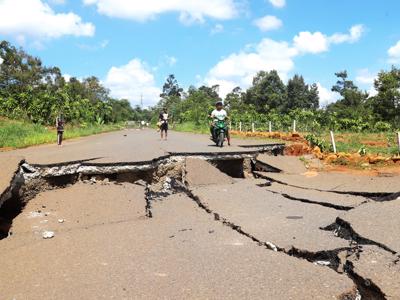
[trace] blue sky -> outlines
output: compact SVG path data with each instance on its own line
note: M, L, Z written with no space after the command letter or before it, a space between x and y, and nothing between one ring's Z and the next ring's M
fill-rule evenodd
M318 82L322 104L336 100L336 96L329 89L335 81L334 72L347 68L351 78L362 88L371 92L372 82L378 71L400 63L400 20L398 16L400 1L394 0L250 0L130 0L0 0L0 39L5 39L25 48L28 52L41 57L45 64L59 66L66 77L73 76L80 78L92 75L98 76L116 97L128 98L133 104L137 104L142 93L146 105L154 104L167 75L173 73L183 87L205 84L219 84L222 96L238 85L245 89L251 84L251 79L258 70L277 69L284 81L296 73L302 74L309 83Z

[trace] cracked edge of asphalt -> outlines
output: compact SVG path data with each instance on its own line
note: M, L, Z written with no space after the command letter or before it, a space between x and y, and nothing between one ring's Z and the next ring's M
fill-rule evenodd
M21 166L27 162L23 158L18 164L15 169L9 182L8 186L2 191L0 191L0 208L4 202L8 200L8 198L12 197L12 193L16 190L20 188L20 187L23 183L22 173Z
M317 205L325 207L332 208L338 210L348 211L353 209L357 206L348 206L338 205L327 202L316 201L303 198L295 197L285 193L281 193L276 191L268 190L271 193L280 195L286 198L286 199L300 202L304 203ZM366 201L360 204L361 205L368 202Z
M283 181L266 175L256 171L254 174L256 178L260 178L264 179L284 185L305 190L311 190L321 192L327 192L344 195L361 196L372 200L378 202L392 201L396 199L400 196L400 193L382 192L362 192L348 191L326 190L308 187L300 186L288 183Z
M352 243L354 242L359 245L374 245L392 254L397 254L397 252L387 246L383 244L364 237L357 233L353 228L350 223L339 217L337 217L335 222L325 227L319 228L322 230L329 231L333 232L335 236L348 240Z
M26 185L24 194L19 197L26 197L25 201L28 201L41 192L48 190L63 188L76 183L86 177L102 175L109 176L114 173L154 171L162 166L168 167L156 176L156 181L165 180L163 187L154 188L154 184L138 179L132 183L145 186L145 198L146 202L145 209L147 218L153 217L152 202L160 200L174 193L184 193L191 199L203 210L207 213L213 215L215 221L220 222L240 234L250 239L258 245L272 251L281 252L287 255L313 263L328 267L341 274L345 273L354 283L357 287L359 295L344 295L341 299L357 299L361 295L367 295L364 299L369 299L368 295L373 295L371 299L386 299L384 294L377 285L367 278L362 277L354 271L352 263L347 259L342 260L343 253L348 257L360 252L359 248L361 244L375 245L393 254L397 253L382 244L361 237L352 230L350 224L343 226L345 222L338 218L335 223L320 230L330 230L334 231L339 228L335 225L339 222L342 226L337 237L351 240L348 247L316 252L312 252L302 249L293 248L285 249L269 241L263 241L242 229L239 225L233 223L208 207L185 185L185 158L194 156L192 154L183 156L173 155L164 156L153 161L130 164L89 164L85 162L74 162L70 165L66 164L41 166L37 165L29 165L26 161L21 161L19 169L15 174L10 185L10 189L20 189ZM215 159L236 159L246 157L252 159L261 152L253 150L251 153L231 154L224 153L213 156L201 157L206 160ZM56 184L46 181L53 178L61 178L67 176L64 183ZM177 165L180 164L180 174L176 172L172 174L168 173ZM322 205L306 199L291 199L311 204ZM31 193L27 192L30 187L35 187ZM45 179L45 183L41 182L37 186L38 181ZM331 207L340 210L347 210L336 207ZM167 187L164 185L168 177ZM197 159L202 155L196 155Z

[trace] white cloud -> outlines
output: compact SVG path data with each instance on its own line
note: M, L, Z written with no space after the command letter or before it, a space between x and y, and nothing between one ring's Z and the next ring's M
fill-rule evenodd
M274 16L268 15L256 20L253 23L262 31L267 31L279 29L283 24L281 20Z
M68 82L69 82L72 76L71 75L66 73L67 74L64 74L62 75L65 81Z
M143 102L144 106L150 106L156 104L159 100L160 89L155 84L154 75L149 70L147 66L139 59L133 59L125 65L117 67L113 67L109 70L103 85L109 88L113 97L128 99L132 105L139 105L140 103L141 96L143 96Z
M358 75L356 77L356 82L360 84L367 85L371 85L373 84L375 79L376 79L376 73L375 75L370 73L368 69L362 69L358 71Z
M330 36L328 36L320 32L316 32L312 33L307 31L301 32L294 37L293 41L295 46L300 52L305 53L310 53L315 54L324 52L328 51L331 44L352 43L356 42L360 39L362 35L365 30L363 25L355 25L350 28L349 33L346 34L342 33L336 33Z
M252 80L255 74L261 70L277 70L282 78L286 80L288 72L292 70L294 66L293 58L297 55L297 50L292 47L286 42L279 42L265 38L258 45L251 47L246 47L246 50L236 53L231 54L227 58L223 59L209 71L205 79L205 83L209 85L220 84L220 95L224 96L235 87L240 86L245 89L252 84Z
M269 0L270 3L275 7L281 8L285 6L286 5L286 1L284 0Z
M49 1L51 4L58 5L62 5L66 3L66 0L51 0Z
M293 41L296 48L297 49L301 52L306 53L310 53L314 54L328 51L329 47L329 43L327 37L323 34L320 32L311 33L309 32L300 32L299 34L294 37Z
M329 37L319 32L314 33L306 32L302 32L293 38L293 44L283 41L277 41L266 38L256 45L249 45L237 53L233 53L223 59L210 69L204 79L204 83L208 85L220 84L220 95L224 97L229 92L235 87L238 86L245 89L251 86L253 77L261 70L268 71L273 70L277 70L282 79L286 80L289 74L294 68L294 60L297 56L309 53L314 54L329 50ZM325 102L336 100L329 91L320 86L322 96Z
M398 41L394 46L390 47L388 51L389 59L389 63L391 63L395 64L400 63L400 41Z
M367 92L369 96L369 97L373 97L377 95L378 93L378 92L373 85L372 85Z
M49 5L39 0L2 0L0 3L0 35L10 36L15 38L21 44L25 43L26 39L30 37L39 40L43 39L58 38L65 35L82 36L93 36L95 29L94 25L90 23L86 23L82 21L81 17L73 13L55 13Z
M331 90L324 87L318 82L317 85L319 93L320 101L320 107L325 107L329 104L336 102L339 98L339 95L336 93L331 91Z
M358 41L361 37L365 30L364 26L360 24L356 25L355 25L350 28L349 33L345 34L341 33L336 33L329 37L329 41L332 43L337 44L348 42L346 43L353 43Z
M224 30L224 26L221 24L217 24L211 29L211 33L212 35L223 32Z
M133 20L136 21L146 21L154 18L158 15L165 13L175 12L180 14L179 18L181 22L186 24L194 22L203 22L206 17L223 20L230 19L238 15L238 5L232 0L215 0L211 1L197 0L151 0L147 1L135 0L125 1L127 0L83 0L84 4L89 5L96 5L98 12L107 16Z
M374 86L374 82L377 78L377 74L373 74L367 69L363 69L359 70L357 75L355 79L358 84L363 86L361 87L366 90L369 95L369 96L373 96L377 95L378 92L376 91Z

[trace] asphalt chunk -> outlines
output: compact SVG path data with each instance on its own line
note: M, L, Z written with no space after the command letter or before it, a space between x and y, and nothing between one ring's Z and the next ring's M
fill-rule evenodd
M185 162L185 166L186 176L185 178L189 186L198 186L216 184L226 184L233 183L233 179L227 175L223 173L214 166L205 160L201 159L191 158L186 158Z

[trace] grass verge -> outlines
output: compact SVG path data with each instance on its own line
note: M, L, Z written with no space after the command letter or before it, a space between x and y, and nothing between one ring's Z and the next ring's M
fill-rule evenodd
M204 124L198 124L187 122L183 123L180 123L174 124L174 128L172 128L176 131L182 132L186 132L202 134L210 134L210 130L208 125Z
M0 148L7 149L23 148L29 146L50 143L56 143L56 130L53 128L27 122L14 120L0 119ZM97 125L93 124L81 127L66 126L64 135L64 139L68 139L85 136L122 129L124 126L120 124Z
M352 153L356 153L360 151L364 147L366 155L367 154L394 155L398 153L398 148L395 133L339 133L335 135L336 144L338 152ZM321 136L328 142L331 140L328 133Z

